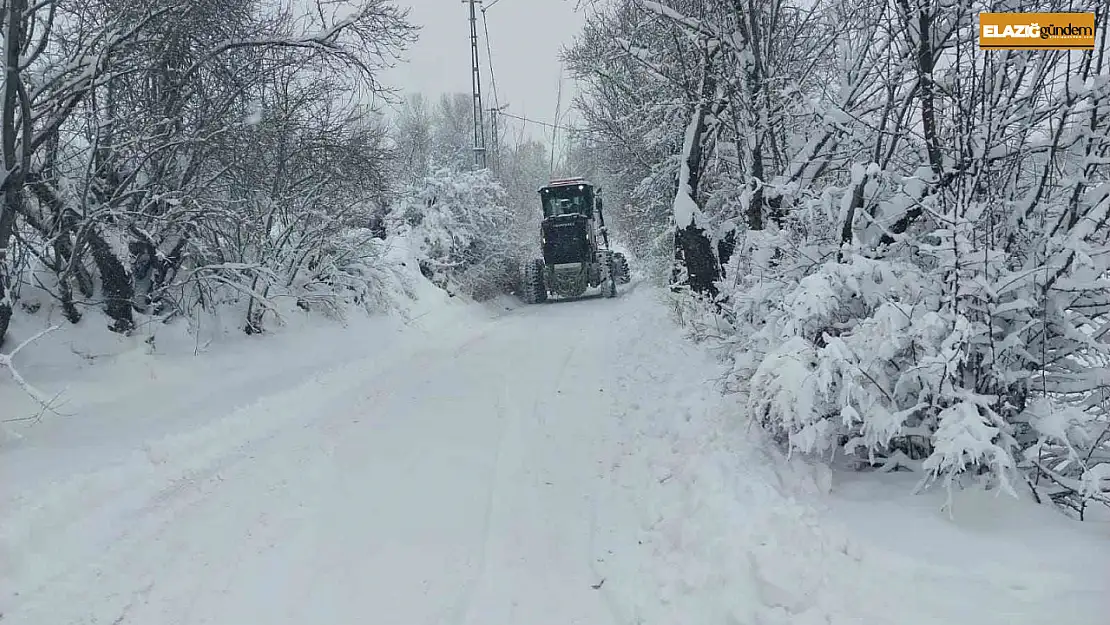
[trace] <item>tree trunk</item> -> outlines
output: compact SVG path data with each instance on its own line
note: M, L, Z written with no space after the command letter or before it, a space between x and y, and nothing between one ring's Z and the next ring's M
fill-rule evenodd
M88 236L93 258L101 278L102 292L104 296L105 311L114 322L110 327L113 332L124 333L130 332L134 328L133 311L133 303L134 291L129 273L125 265L104 238L98 228L89 229Z
M21 105L20 91L22 87L20 72L22 47L24 38L24 12L27 0L9 0L0 7L0 27L4 45L3 51L5 64L0 122L0 147L3 159L0 170L0 189L3 193L3 200L0 204L0 346L4 342L13 312L13 300L11 292L13 282L9 264L9 249L16 218L16 208L20 200L25 161L18 138L29 128L28 120L15 116Z
M706 120L709 103L716 93L716 84L712 65L719 49L717 42L712 42L707 47L702 64L702 74L699 89L686 133L678 181L678 187L673 206L675 222L675 267L672 276L672 283L682 282L699 295L717 297L718 291L715 283L719 278L719 266L712 244L701 220L701 207L697 198L703 159L703 143L707 127Z
M717 243L717 256L718 254L721 277L725 277L727 267L735 250L737 241L737 231L736 227L730 227L725 234Z
M75 257L76 252L71 234L77 230L77 219L66 207L54 187L45 181L40 174L29 173L25 182L27 187L41 205L48 208L53 218L49 223L44 220L32 219L29 212L22 211L25 222L38 230L45 239L51 240L54 251L54 261L50 267L58 278L58 293L66 319L75 325L83 318L73 299L73 290L70 281L75 278L85 297L92 296L91 284L84 284L80 260Z
M9 245L13 231L16 212L12 203L18 201L19 188L9 186L5 191L2 205L0 205L0 346L3 345L13 312L13 299L11 295L12 277L10 273L10 268L8 254Z
M691 225L676 231L675 240L676 254L675 258L677 267L685 269L685 285L698 294L715 298L719 292L715 282L720 278L719 267L711 242L703 229L694 225ZM680 272L675 276L682 276Z
M947 182L944 170L936 117L936 107L935 102L936 92L933 73L935 65L935 51L933 45L934 15L923 5L915 10L910 6L909 0L899 0L899 5L903 13L903 23L909 26L912 21L916 21L917 35L914 67L917 79L917 93L920 110L922 128L928 161L936 180L929 192L938 192ZM905 233L916 220L922 216L923 212L920 201L908 209L902 217L890 227L890 232L897 236ZM884 234L880 243L887 246L894 241L889 234Z

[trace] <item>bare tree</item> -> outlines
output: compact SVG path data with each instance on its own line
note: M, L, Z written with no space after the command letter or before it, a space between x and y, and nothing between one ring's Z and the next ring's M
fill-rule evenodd
M1107 283L1110 262L1107 91L1104 32L1091 52L980 52L972 6L925 0L885 0L865 3L720 0L708 3L630 1L599 11L570 57L587 84L581 105L593 141L619 164L612 175L631 197L649 187L639 181L675 176L702 196L686 204L719 243L736 233L735 256L719 245L718 256L732 271L722 293L725 320L734 324L738 388L747 395L750 414L788 444L806 451L842 450L869 465L922 470L924 480L953 484L978 478L1000 488L1023 482L1038 496L1082 513L1090 502L1109 502L1105 477L1110 459L1110 390L1100 372L1110 358ZM716 71L709 72L696 42L720 41ZM717 84L717 96L688 84L708 73ZM668 216L656 210L640 212L660 229ZM711 114L678 105L710 102ZM679 136L706 138L679 146Z
M364 133L356 143L382 169L379 149L365 130L373 115L349 102L368 93L391 98L376 76L414 36L403 12L384 0L349 2L319 0L310 8L291 3L263 14L253 2L72 2L50 0L30 6L22 0L4 4L6 49L14 56L4 85L9 95L3 117L6 167L4 212L0 213L0 250L6 251L20 218L41 242L25 242L39 260L57 274L56 294L71 321L81 318L74 290L86 301L98 295L117 332L130 331L134 311L169 316L189 309L181 288L206 280L226 286L245 268L228 266L224 253L202 246L216 239L222 244L238 239L234 232L218 232L224 224L243 225L239 198L257 193L238 179L227 155L240 148L254 116L264 116L259 99L274 85L289 85L327 74L334 88L312 91L313 105L333 124L339 119ZM11 315L11 263L0 261L0 338ZM384 173L362 171L368 198L380 196ZM184 283L181 270L210 255L222 259L205 272L191 271ZM320 245L335 230L311 240Z

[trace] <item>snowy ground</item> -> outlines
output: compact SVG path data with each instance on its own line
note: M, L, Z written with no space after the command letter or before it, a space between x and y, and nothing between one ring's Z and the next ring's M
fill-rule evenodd
M1031 624L1105 625L1110 592L1110 533L1103 524L1078 525L1046 510L1017 524L1012 508L1028 505L976 496L961 500L955 522L937 512L936 497L905 497L903 484L838 478L829 494L829 478L767 451L712 389L716 364L679 336L653 290L632 284L618 300L584 300L497 311L434 300L408 323L380 320L306 329L193 356L148 354L138 347L81 371L45 366L41 353L60 355L65 341L54 337L28 356L24 374L49 392L66 382L69 416L10 424L24 437L0 449L0 619L4 624L131 623L457 625L678 624ZM1 417L14 418L30 410L7 381L0 382Z

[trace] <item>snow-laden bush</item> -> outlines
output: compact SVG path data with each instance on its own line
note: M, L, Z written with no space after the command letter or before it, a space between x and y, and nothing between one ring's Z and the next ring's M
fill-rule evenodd
M381 240L371 229L353 228L343 231L314 257L307 267L311 270L295 284L299 304L306 308L321 304L333 315L341 317L347 307L356 306L372 314L387 311L401 300L412 296L412 292L402 280L395 261L386 257L393 241Z
M835 247L816 238L800 244L782 232L751 232L732 268L741 278L724 286L733 369L730 382L746 399L745 411L791 450L816 454L847 454L865 467L920 470L924 484L937 481L949 486L975 481L1009 490L1024 483L1037 495L1082 512L1090 501L1110 503L1110 423L1106 390L1110 377L1105 366L1110 350L1097 338L1099 321L1075 306L1072 290L1097 294L1107 268L1093 261L1073 272L1067 291L1045 291L1045 268L1032 271L1004 250L992 248L984 235L984 220L958 219L947 227L923 232L913 254L878 258L861 250Z
M456 290L478 301L516 290L520 261L524 251L518 218L505 202L505 191L488 170L460 171L440 168L408 188L390 214L392 231L410 233L420 245L422 271L437 284L451 291Z

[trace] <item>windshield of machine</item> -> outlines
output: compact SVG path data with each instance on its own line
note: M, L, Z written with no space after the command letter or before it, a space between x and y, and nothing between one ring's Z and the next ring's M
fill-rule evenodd
M577 213L592 217L592 205L593 193L591 187L583 185L566 185L568 186L550 187L544 188L541 193L544 215L546 217Z

